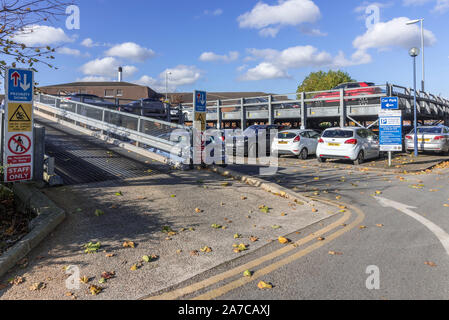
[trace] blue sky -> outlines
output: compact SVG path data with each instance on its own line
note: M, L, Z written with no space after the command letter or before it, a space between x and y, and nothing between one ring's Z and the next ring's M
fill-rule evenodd
M55 63L60 69L55 71L42 66L35 79L42 85L85 80L116 80L116 66L125 66L124 80L148 85L161 92L165 92L165 73L169 71L169 91L185 92L200 89L211 91L259 91L290 94L310 71L338 69L346 71L356 80L380 83L390 82L405 86L412 86L412 61L408 54L408 48L421 45L418 25L406 26L404 22L410 19L424 18L426 45L426 80L429 91L449 97L447 77L449 73L449 0L406 0L367 2L347 0L265 0L261 1L239 0L197 0L193 1L175 0L79 0L80 30L67 30L65 18L46 27L34 26L37 32L21 38L24 42L58 46ZM418 82L421 77L421 59L418 63ZM374 19L377 7L379 11L379 20Z

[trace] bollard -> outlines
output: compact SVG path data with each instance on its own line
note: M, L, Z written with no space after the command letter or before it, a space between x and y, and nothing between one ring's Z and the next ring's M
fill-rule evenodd
M33 163L33 181L43 181L44 166L45 146L45 127L37 125L35 125L33 129L34 140L33 157L34 158Z

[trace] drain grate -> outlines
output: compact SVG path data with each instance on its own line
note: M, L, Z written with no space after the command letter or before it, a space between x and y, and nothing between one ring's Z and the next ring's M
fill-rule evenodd
M62 177L65 183L70 185L140 177L147 176L157 173L152 166L142 163L119 154L105 149L100 146L82 139L82 136L72 135L66 132L58 130L53 127L46 125L46 138L45 142L46 154L55 158L55 172Z

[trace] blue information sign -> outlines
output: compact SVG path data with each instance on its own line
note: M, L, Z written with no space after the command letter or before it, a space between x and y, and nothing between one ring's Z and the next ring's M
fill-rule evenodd
M206 112L207 98L207 93L204 91L194 91L194 104L195 112Z
M386 110L396 110L399 108L398 103L398 97L383 97L385 98L381 98L381 109Z
M402 151L402 115L401 111L392 111L388 110L380 113L379 118L380 151Z
M33 98L33 71L24 69L9 68L6 75L7 91L7 97L9 102L32 102Z

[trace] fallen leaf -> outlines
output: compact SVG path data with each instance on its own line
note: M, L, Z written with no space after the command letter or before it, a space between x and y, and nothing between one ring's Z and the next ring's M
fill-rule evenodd
M102 273L101 276L103 278L107 280L115 277L115 272L113 271L106 271Z
M46 288L46 284L43 282L38 282L40 283L35 283L29 287L29 290L34 291L38 291L42 290Z
M204 211L198 208L195 208L195 212L197 213L201 213Z
M269 213L270 209L270 208L265 205L261 205L263 206L259 206L259 210L264 213Z
M329 253L328 251L329 255L341 255L344 253L333 251L329 251Z
M136 271L138 268L137 264L133 264L130 268L131 271Z
M326 239L324 237L320 237L316 239L319 241L323 241Z
M132 241L126 241L123 243L123 247L135 248L135 243Z
M118 196L123 196L122 192L120 191L118 192L116 192L115 195Z
M377 227L383 227L385 225L381 224L376 224Z
M252 276L252 272L249 270L245 270L243 274L245 277L251 277Z
M212 250L210 247L206 246L200 249L201 252L209 253L213 251Z
M102 210L98 209L96 209L94 213L96 217L97 216L98 217L104 215L104 212Z
M212 224L211 227L215 229L219 229L223 227L222 226L218 224Z
M90 293L93 295L98 295L103 289L104 288L95 285L91 285L89 288Z
M85 250L84 252L89 254L91 253L95 253L100 249L101 245L100 241L94 244L93 242L90 242L84 245Z
M239 234L234 234L234 239L242 238L241 237L241 235Z
M282 227L278 225L273 225L272 228L275 229L279 229Z
M198 256L199 254L197 250L192 250L194 251L190 251L190 255L193 256Z
M284 237L280 236L278 239L279 243L284 244L286 244L290 242L290 240Z
M363 226L363 225L358 228L360 229L366 229L367 227L368 226Z
M91 280L86 276L84 276L80 278L80 282L86 284Z
M425 262L424 263L424 264L432 267L436 267L437 265L433 262L427 261Z
M259 240L259 238L254 236L251 236L250 239L251 242L255 242Z
M263 281L260 281L258 284L258 288L261 289L272 289L273 287L271 283L267 283Z
M318 212L319 211L315 208L313 208L312 211L314 213Z

